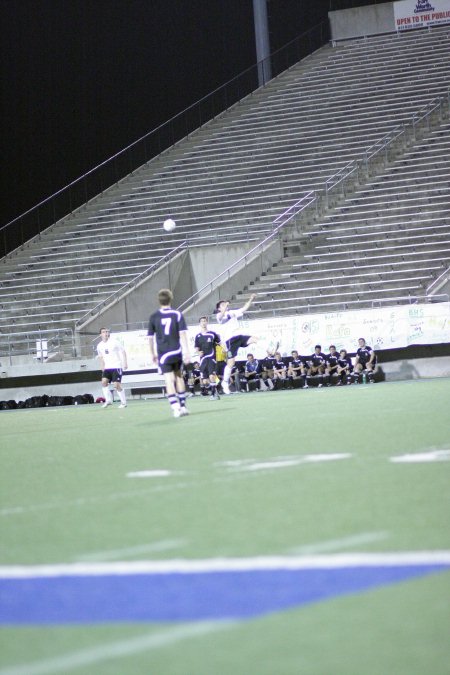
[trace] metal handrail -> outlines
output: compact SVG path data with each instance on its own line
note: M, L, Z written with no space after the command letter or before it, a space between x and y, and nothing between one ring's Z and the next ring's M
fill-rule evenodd
M430 295L430 291L436 286L440 283L441 279L442 280L444 284L446 281L450 280L450 267L449 267L442 273L432 282L429 285L426 289L426 292L427 296ZM444 281L443 277L447 277ZM435 297L434 294L433 297Z
M364 153L364 158L367 166L367 161L387 147L405 132L405 124L397 126L386 134L380 139L370 146Z
M0 353L3 358L9 358L10 365L12 365L12 356L20 356L27 355L34 350L30 345L44 338L52 343L49 347L60 349L69 346L72 356L76 356L76 348L73 328L67 327L65 328L41 329L37 329L29 331L19 331L0 335ZM26 345L26 348L22 346L19 350L16 345Z
M186 240L163 256L157 261L153 263L144 270L136 277L126 283L97 304L76 321L75 327L78 331L88 319L91 319L98 315L100 311L112 305L120 299L127 292L135 288L143 281L152 274L155 269L159 268L171 259L177 255L180 251L188 248L188 243Z
M380 305L384 303L390 303L398 301L408 301L408 304L419 304L421 300L425 303L430 303L431 299L442 298L440 302L450 302L450 297L448 293L444 293L442 294L438 294L434 296L409 295L398 296L393 298L384 298L372 299L371 304L373 309L376 305Z
M345 180L358 169L363 163L367 171L369 160L378 154L383 151L387 152L388 147L402 135L406 133L408 126L412 128L412 132L415 139L417 124L430 117L436 109L440 108L441 110L446 100L450 109L450 89L446 95L439 96L434 98L425 106L412 116L410 123L398 125L366 149L363 154L362 158L354 159L326 180L324 190L327 203L328 205L328 195L331 189Z
M357 160L353 160L347 164L326 180L325 184L325 188L320 191L325 191L326 198L328 204L328 195L331 189L332 189L339 184L354 172L357 168Z
M225 277L225 275L230 276L230 272L250 257L253 259L258 250L263 249L271 242L282 228L300 212L311 204L317 199L317 195L315 191L310 191L302 196L296 203L280 214L273 222L273 229L271 233L244 255L234 262L227 268L178 306L178 310L182 311L188 306L194 304L196 298L200 300L200 297L208 288L211 293L218 285L217 282Z
M21 336L39 335L44 334L51 333L55 334L64 333L69 333L73 336L73 329L69 327L64 328L42 329L37 329L29 331L7 332L9 333L0 336L0 342L3 337L8 339L11 337L15 338Z
M278 216L275 219L272 224L273 226L273 232L278 231L282 227L288 223L291 219L307 206L311 204L315 200L311 197L316 191L310 191L304 195L296 202ZM302 206L302 202L306 199L310 200L307 204Z
M441 107L443 97L437 97L432 100L429 104L420 110L414 115L413 114L412 123L413 127L424 119L429 117L438 107ZM450 103L450 89L447 95Z
M257 62L178 113L165 122L145 134L48 197L0 227L0 234L3 239L4 253L10 252L14 246L8 248L7 233L13 225L21 227L21 236L16 244L20 246L28 239L37 235L58 220L57 209L64 212L59 217L66 216L135 170L160 154L216 116L259 88L258 73L266 60L271 58L273 78L301 59L306 57L326 41L328 22L323 20L270 54L267 58ZM50 209L51 222L40 224L40 210L44 208ZM23 231L25 217L33 215L29 233L25 235ZM118 171L115 161L125 159L127 163L127 170L123 172ZM101 184L100 188L93 189L86 183L89 178L98 179ZM78 200L70 192L74 188L78 188L82 194ZM133 163L132 151L142 152L142 160L135 156ZM100 174L101 169L111 171L116 176ZM57 198L67 199L62 205L56 203ZM148 147L151 142L155 142L155 152Z

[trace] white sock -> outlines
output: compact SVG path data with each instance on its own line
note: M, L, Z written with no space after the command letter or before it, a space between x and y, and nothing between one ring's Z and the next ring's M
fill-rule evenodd
M232 369L229 365L225 366L224 372L223 381L227 383L229 382L231 375Z
M126 401L125 390L121 389L123 390L117 390L118 395L120 400L123 405L126 405Z
M104 399L105 397L105 402L112 403L112 398L111 393L109 389L109 387L102 387L103 395Z

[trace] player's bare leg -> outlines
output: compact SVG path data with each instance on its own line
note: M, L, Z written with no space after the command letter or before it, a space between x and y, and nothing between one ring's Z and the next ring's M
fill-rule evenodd
M186 406L186 393L185 382L181 371L175 371L175 383L181 416L185 416L189 414L189 412Z
M120 405L118 406L121 410L122 409L127 407L127 403L126 399L125 392L120 382L115 382L114 385L120 400Z
M224 371L222 386L223 391L226 395L230 394L229 382L230 380L232 370L235 364L235 358L228 358Z
M227 365L225 366L223 378L222 383L222 388L224 393L228 395L230 392L229 383L231 375L232 370L235 364L235 357L230 357L227 361ZM254 336L250 336L247 342L246 346L254 344L258 341L258 338Z
M180 404L178 399L176 385L176 377L174 372L168 372L164 374L165 383L168 401L171 407L172 412L173 416L177 418L181 416L180 408Z
M105 400L105 402L102 406L102 408L105 408L112 404L113 402L110 390L109 389L109 380L106 378L102 378L101 385L102 383L102 388L103 396Z
M217 375L215 374L211 374L209 378L209 388L210 396L209 396L211 400L218 400L221 398L220 397L217 391Z

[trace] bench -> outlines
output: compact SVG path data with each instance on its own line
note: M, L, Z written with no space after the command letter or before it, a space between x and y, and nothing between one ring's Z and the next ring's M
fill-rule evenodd
M145 394L152 394L159 393L163 398L166 394L165 389L165 381L164 376L155 369L140 371L133 371L124 373L122 379L122 387L132 396L138 395L140 397Z

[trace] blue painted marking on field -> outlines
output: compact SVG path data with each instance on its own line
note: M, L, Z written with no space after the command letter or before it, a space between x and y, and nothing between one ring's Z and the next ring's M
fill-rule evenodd
M131 622L193 621L235 619L247 619L348 594L353 594L450 569L448 564L340 568L336 569L266 570L196 573L144 574L89 576L70 576L0 580L0 624L9 625L61 624Z

